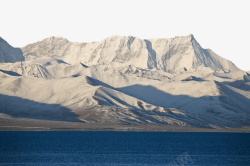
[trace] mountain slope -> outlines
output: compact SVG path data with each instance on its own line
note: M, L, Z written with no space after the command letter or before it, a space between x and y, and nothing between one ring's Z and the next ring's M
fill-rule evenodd
M152 48L151 52L155 52L158 68L163 69L166 71L175 71L184 68L188 70L196 68L200 66L209 67L214 71L225 70L238 71L236 70L240 70L231 62L217 55L210 50L203 49L195 39L193 35L187 35L189 36L177 37L170 39L152 39L147 42L151 42Z
M22 52L20 48L14 48L8 44L5 40L0 37L0 63L11 63L20 61L24 61L25 60Z

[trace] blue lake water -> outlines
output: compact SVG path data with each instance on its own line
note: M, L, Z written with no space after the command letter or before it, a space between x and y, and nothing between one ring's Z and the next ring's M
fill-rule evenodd
M250 165L250 133L193 133L171 132L123 132L77 131L0 131L0 165L163 165L167 166L206 165L216 165L220 166L227 165Z

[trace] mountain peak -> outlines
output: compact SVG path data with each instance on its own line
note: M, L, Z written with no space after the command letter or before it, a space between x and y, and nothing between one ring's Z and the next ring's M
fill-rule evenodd
M61 41L59 40L64 41L68 41L66 38L58 36L53 36L43 39L46 41Z
M193 34L189 34L188 37L193 38L194 38L194 35Z
M190 35L182 36L176 36L173 38L169 38L172 40L176 40L178 42L187 42L188 43L194 39L195 39L193 34L188 34Z
M121 40L128 40L136 37L132 36L124 36L114 35L109 37L103 40L106 40L104 41L110 40L108 41Z

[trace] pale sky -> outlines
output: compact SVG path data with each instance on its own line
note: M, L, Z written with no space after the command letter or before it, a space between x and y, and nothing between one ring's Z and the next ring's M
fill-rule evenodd
M75 42L83 42L100 41L112 35L119 35L124 36L131 35L142 39L157 38L169 38L191 34L193 35L203 48L209 48L219 55L230 60L241 69L246 70L250 70L250 54L248 49L250 48L250 0L0 0L0 36L5 39L8 43L15 47L21 47L38 41L51 36L61 36Z

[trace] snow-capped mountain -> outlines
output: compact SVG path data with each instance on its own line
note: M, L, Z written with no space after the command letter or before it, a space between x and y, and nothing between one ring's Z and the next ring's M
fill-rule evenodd
M160 39L142 40L138 38L130 36L112 36L100 42L86 43L73 43L61 37L51 37L25 47L22 50L27 60L35 59L37 58L46 56L61 59L66 62L72 64L78 63L80 62L88 66L97 65L106 65L110 64L114 66L124 66L133 65L133 66L145 69L158 69L166 71L189 70L195 69L200 66L209 67L215 71L223 70L226 71L230 70L234 71L239 70L232 62L220 57L210 50L203 49L191 34L187 36L177 37L169 39Z
M202 48L192 35L167 39L152 39L144 40L130 36L113 36L99 42L85 43L75 43L61 37L51 37L25 47L21 48L25 57L25 62L5 63L0 63L0 120L22 118L78 122L86 125L109 126L117 127L142 125L147 126L178 126L212 128L241 127L250 125L250 83L249 73L240 70L231 62L219 56L210 50Z

